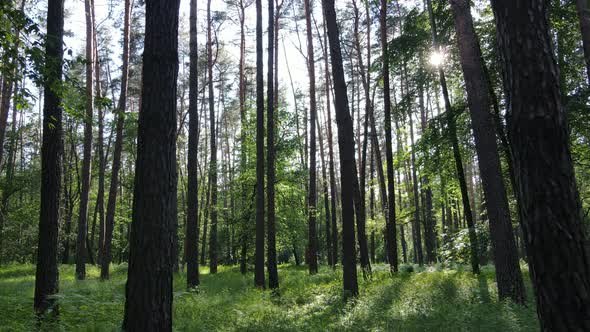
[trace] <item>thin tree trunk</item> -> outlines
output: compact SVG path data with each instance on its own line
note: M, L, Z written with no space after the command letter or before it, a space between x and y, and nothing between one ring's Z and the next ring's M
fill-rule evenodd
M209 207L210 223L209 254L209 266L211 275L217 273L218 258L217 247L217 143L217 137L215 117L213 79L213 40L212 36L213 22L211 16L211 0L208 0L207 5L207 57L208 79L208 95L210 122L210 154L209 176L211 179L211 199Z
M93 29L94 25L92 17L93 0L85 0L86 20L86 107L84 119L84 137L83 152L82 175L81 180L82 184L78 220L78 228L76 248L76 280L84 280L86 276L86 271L85 267L87 256L87 249L86 245L87 231L88 204L91 181L92 140L93 132L93 119L94 97L93 82L94 76L93 72L94 60L94 38Z
M441 66L439 69L439 78L445 104L446 117L449 134L449 138L451 142L456 166L457 177L459 181L463 205L465 219L468 227L471 251L471 262L473 273L479 274L478 242L472 215L467 189L463 164L460 152L456 129L456 112L451 105L444 72ZM436 50L440 51L437 40L436 24L432 8L431 0L426 0L429 14L433 45Z
M274 62L275 57L274 52L275 47L274 43L275 39L274 22L275 18L274 9L274 0L268 0L268 75L267 82L268 86L267 95L267 154L268 161L267 168L267 232L268 242L267 246L268 264L267 264L269 284L269 289L277 289L279 286L278 272L277 268L275 222L275 183L276 179L275 170L275 122L274 118L275 112L275 97Z
M265 289L264 256L265 245L264 242L265 233L264 210L265 206L264 197L265 192L264 187L264 90L263 67L263 54L262 5L261 0L256 0L256 149L257 153L256 160L256 233L255 260L255 271L254 282L256 287Z
M384 94L385 134L386 156L387 173L388 195L387 197L388 201L387 207L388 211L388 217L386 225L387 247L388 260L390 264L390 272L394 273L398 271L398 260L396 230L396 214L393 161L391 127L391 111L390 88L389 65L389 61L383 61L382 67L383 81L384 86L383 90ZM382 59L388 59L387 22L387 0L381 0L380 15L380 24L382 55Z
M197 0L191 0L190 5L190 41L189 45L190 49L189 80L189 122L187 176L188 185L187 196L186 243L187 279L187 288L197 287L200 283L199 276L199 247L198 242L199 238L198 215L198 139L197 135L199 128L198 99L198 54L197 31Z
M316 223L317 205L316 160L316 121L317 111L315 79L315 61L313 45L313 34L311 22L311 15L312 9L310 5L310 0L304 0L307 32L307 63L309 79L309 94L310 102L309 117L310 135L309 139L310 145L309 172L308 218L308 255L307 259L309 267L309 274L316 274L318 271L318 264L317 260L318 250L317 227Z

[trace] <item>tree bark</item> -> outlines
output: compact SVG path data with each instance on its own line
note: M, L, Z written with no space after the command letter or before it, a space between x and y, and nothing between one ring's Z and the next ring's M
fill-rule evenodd
M255 258L255 271L254 282L256 287L265 289L264 256L265 246L264 242L265 232L264 212L265 206L264 197L265 193L264 186L264 92L263 65L263 49L262 8L261 0L256 0L256 149L257 153L256 168L256 233Z
M309 132L310 130L309 143L310 149L309 156L309 184L308 207L308 256L309 274L316 274L318 271L318 264L317 260L318 250L318 244L316 219L317 209L317 194L316 149L316 121L317 111L315 77L315 62L313 44L313 34L311 22L311 15L312 9L310 5L310 0L304 0L307 32L307 61L309 80L309 97L310 101L309 118Z
M385 60L382 65L382 71L384 86L383 91L384 95L385 133L387 180L388 188L387 205L388 217L386 225L387 249L388 260L390 265L390 272L394 273L398 271L398 259L396 229L396 215L393 160L391 129L391 112L389 62ZM387 0L381 0L380 15L380 24L382 55L383 59L389 59L388 51L387 30Z
M537 311L543 331L590 330L590 262L584 247L585 237L582 227L582 214L569 145L565 110L562 104L559 81L559 71L554 56L548 18L549 2L536 0L523 3L502 2L494 0L492 6L495 15L498 40L507 99L507 123L508 135L511 146L517 186L521 204L519 209L528 256L530 269L537 300ZM527 22L527 24L514 24L514 22Z
M198 139L197 135L199 128L198 99L198 54L197 31L197 0L191 0L190 5L190 13L189 17L190 25L190 37L189 46L190 50L189 79L189 121L187 175L188 186L187 195L186 243L187 265L187 287L190 288L200 285L199 274L199 247L198 242L199 238L198 215Z
M276 252L275 207L275 183L276 179L275 170L275 122L274 118L275 108L275 92L274 67L274 42L275 38L274 23L275 18L274 9L274 0L268 0L268 75L267 82L268 86L267 95L267 193L267 234L268 240L267 247L268 263L267 267L268 271L269 289L277 289L279 286Z
M63 152L62 129L62 114L60 93L54 87L62 83L64 16L64 0L49 0L47 11L47 29L45 73L44 90L43 125L43 133L41 153L41 161L42 177L39 227L34 302L34 308L37 315L42 317L50 308L53 314L58 315L58 309L52 296L59 292L58 252L59 204L61 181L61 157Z
M213 79L213 39L212 35L213 23L211 16L211 0L208 0L207 5L207 49L208 87L209 116L210 118L210 153L209 176L211 180L211 194L210 203L208 207L210 216L209 255L209 266L211 275L217 273L218 258L217 247L217 151L217 139L214 100Z
M468 100L485 199L496 271L496 279L498 286L498 293L500 300L509 298L518 303L525 303L525 289L519 265L517 249L513 232L505 186L503 181L498 150L492 117L490 111L489 89L483 68L483 62L478 40L473 25L469 2L465 0L450 0L454 17L461 62L468 94Z
M350 114L340 44L340 38L334 5L334 0L322 0L323 11L329 40L335 98L336 119L338 127L338 139L339 143L341 179L351 179L355 171L354 160L353 124ZM342 250L343 278L343 286L345 298L358 296L358 289L356 265L356 256L353 208L353 189L351 181L342 181L341 186L342 228L343 243Z
M176 133L177 119L176 108L178 64L178 26L179 0L146 0L146 18L142 76L141 105L138 122L138 138L133 201L133 213L130 234L129 262L123 330L130 331L172 331L172 308L173 240L177 215Z

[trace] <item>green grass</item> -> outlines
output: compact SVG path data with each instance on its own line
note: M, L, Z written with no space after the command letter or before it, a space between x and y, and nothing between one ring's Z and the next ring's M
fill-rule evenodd
M201 287L196 291L186 291L184 274L176 276L174 282L174 329L180 331L538 331L539 327L534 308L530 283L527 284L528 308L497 301L493 268L486 266L480 276L458 270L414 269L423 272L403 273L390 278L385 265L377 265L372 279L368 281L360 280L360 297L346 304L341 297L341 273L323 267L317 275L309 276L305 267L281 266L279 272L281 284L280 295L254 289L252 273L243 277L236 268L222 267L217 275L202 274ZM126 265L113 267L112 280L104 282L99 281L99 269L88 266L88 280L74 281L74 266L62 266L60 270L60 320L57 324L41 326L41 330L54 331L118 331L123 313ZM35 270L33 265L13 265L0 268L0 331L31 331L36 328L32 309Z

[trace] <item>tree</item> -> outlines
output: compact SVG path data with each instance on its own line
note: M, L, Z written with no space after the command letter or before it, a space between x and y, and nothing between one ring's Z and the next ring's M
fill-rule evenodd
M492 5L496 21L496 27L507 100L507 129L512 153L520 206L519 211L522 223L532 280L537 300L537 312L541 322L541 329L545 331L574 330L590 330L590 268L587 253L584 249L585 236L582 227L582 214L569 145L566 115L562 104L557 65L554 57L547 13L549 2L536 0L525 3L494 1Z
M268 242L267 247L268 253L268 264L267 266L269 278L269 288L274 289L279 288L279 283L277 267L276 248L275 211L275 144L274 140L275 122L274 118L275 106L275 97L274 60L275 56L274 47L275 34L274 29L274 22L275 18L274 9L274 0L268 0L268 22L269 26L268 31L268 77L267 82L268 86L267 97L267 172L267 226Z
M332 212L331 217L331 234L332 238L331 242L332 254L332 260L333 268L335 268L338 260L338 229L337 225L336 194L336 181L334 161L332 125L330 96L331 92L331 81L329 73L328 54L328 41L327 37L326 24L324 24L324 35L325 43L324 47L325 67L326 86L327 124L327 135L329 159L330 192L331 198L331 208Z
M133 213L130 234L129 264L123 329L127 331L153 330L164 331L172 331L172 304L173 238L177 207L176 142L176 98L178 67L178 26L179 0L146 0L146 19L142 75L141 105L138 122L138 136L133 205Z
M380 15L380 28L381 36L382 58L385 59L382 64L384 103L384 109L386 157L388 195L387 198L388 201L387 206L388 216L386 226L387 252L388 259L390 266L390 271L393 273L398 271L398 260L396 232L395 197L395 186L393 163L392 141L391 132L391 107L390 86L388 52L387 29L387 0L381 0Z
M198 140L197 136L199 128L198 99L198 54L197 31L197 0L191 0L190 5L190 40L189 95L189 132L187 174L188 185L187 200L186 241L187 283L187 287L191 288L199 285L199 267L198 240L199 236L198 217Z
M477 37L474 31L469 2L465 0L450 0L454 17L461 62L465 80L468 100L485 199L494 256L499 299L509 298L518 303L525 303L524 286L518 260L518 255L512 225L506 192L501 171L500 160L490 106L488 83L485 76L482 56Z
M354 159L353 125L350 113L341 51L339 30L336 19L336 14L334 6L334 0L322 0L323 11L329 40L332 75L334 87L336 118L338 129L338 136L341 168L340 166L341 179L351 179L355 172ZM356 255L354 225L353 192L352 181L341 181L342 230L342 244L343 286L345 298L358 296L358 289L356 265Z
M47 10L47 34L45 46L45 75L44 80L43 135L41 153L41 162L42 176L39 230L35 284L34 308L37 315L42 315L51 310L56 314L58 313L53 296L59 292L58 255L59 204L61 184L61 158L63 151L61 98L57 87L61 86L62 78L64 19L64 0L49 0Z
M310 4L310 0L304 0L307 34L307 62L309 81L309 98L310 102L309 117L309 140L310 144L309 173L308 213L309 214L308 223L308 252L307 257L309 268L309 273L314 274L318 272L318 264L317 260L318 250L318 244L316 218L317 212L317 187L316 152L317 148L316 143L316 122L317 110L315 76L315 62L313 44L313 32L311 22L312 9Z
M76 280L84 280L86 275L85 265L87 257L87 248L86 244L87 230L88 204L91 181L91 169L92 147L94 97L93 82L94 76L93 72L94 60L94 24L92 18L93 0L85 0L86 22L86 109L84 119L84 133L83 158L81 180L82 184L78 220L78 227L76 247Z
M468 228L471 252L471 264L473 273L479 273L479 260L477 246L478 241L473 220L473 216L470 205L462 159L459 147L456 125L456 114L458 110L453 109L451 104L446 81L446 77L442 66L438 66L438 71L441 89L443 94L445 108L448 136L451 142L456 169L457 177L459 181L464 213ZM426 0L429 15L432 38L432 41L435 52L441 52L437 40L437 33L436 22L433 11L431 0Z
M265 250L264 239L265 232L264 225L264 192L265 194L264 185L264 91L263 68L262 15L262 7L261 0L256 0L256 149L257 153L256 160L256 235L255 258L255 286L261 288L265 288L264 259L264 248Z
M108 200L107 203L107 210L104 229L104 242L100 246L102 251L101 255L101 279L109 279L109 267L112 260L112 244L114 225L115 212L119 182L119 174L121 167L121 158L123 146L123 133L127 103L128 82L129 74L129 59L131 11L131 0L125 0L125 7L123 33L123 46L122 63L121 86L116 115L115 139Z
M213 79L213 68L214 64L213 57L213 39L212 35L213 21L211 17L211 0L207 1L207 44L208 92L209 111L210 123L210 155L209 173L211 189L211 196L209 208L210 222L209 255L209 265L211 274L217 273L217 223L217 141L214 100Z

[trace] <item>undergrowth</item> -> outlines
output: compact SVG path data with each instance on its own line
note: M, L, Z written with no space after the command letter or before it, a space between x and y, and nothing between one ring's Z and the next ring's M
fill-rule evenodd
M321 268L318 274L309 277L306 267L279 266L281 287L278 294L253 288L253 274L241 275L237 268L221 266L219 274L211 275L203 268L200 288L187 291L184 274L176 275L174 281L174 311L173 323L175 331L537 331L539 327L535 312L530 283L527 284L528 305L523 307L507 302L498 302L493 267L485 267L479 277L467 271L443 269L439 267L406 268L391 278L386 265L377 265L371 278L359 281L360 297L345 304L342 297L340 270L333 271L327 267ZM74 265L60 267L59 321L37 326L33 313L34 265L10 265L0 269L0 331L31 331L37 329L48 331L119 331L123 314L126 265L113 266L111 281L99 281L99 269L88 265L86 281L74 281Z

